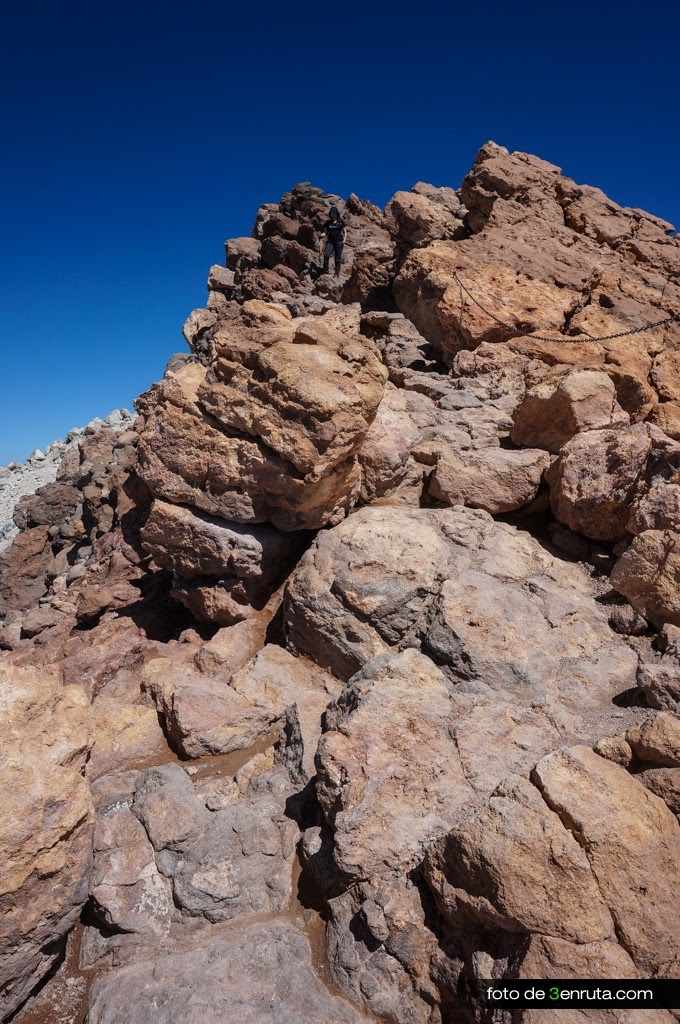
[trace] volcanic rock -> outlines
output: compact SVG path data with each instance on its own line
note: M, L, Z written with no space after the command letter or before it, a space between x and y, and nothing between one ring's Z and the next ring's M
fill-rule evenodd
M94 738L92 716L84 689L74 686L63 688L49 671L0 665L0 686L2 749L2 787L5 798L0 834L0 948L2 952L0 975L0 1013L5 1020L24 1000L59 959L69 931L73 926L87 897L87 877L91 862L92 808L87 785L81 773Z

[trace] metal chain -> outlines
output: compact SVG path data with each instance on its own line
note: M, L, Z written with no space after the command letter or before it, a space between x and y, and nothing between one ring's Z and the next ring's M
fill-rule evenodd
M588 336L579 338L567 336L562 336L555 338L537 335L531 331L519 331L512 325L500 319L482 305L469 290L459 277L458 273L454 271L454 277L461 290L461 309L463 305L462 292L466 293L473 303L477 306L489 317L502 327L510 332L515 337L526 337L534 340L553 343L576 342L604 342L642 333L672 322L680 321L680 316L673 314L657 321L646 323L639 327L603 336Z

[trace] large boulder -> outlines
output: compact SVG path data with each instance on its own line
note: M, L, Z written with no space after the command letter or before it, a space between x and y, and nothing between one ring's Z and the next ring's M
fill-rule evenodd
M200 617L224 626L247 617L253 604L262 605L278 582L295 551L296 535L283 533L269 526L245 525L226 521L186 507L172 504L156 499L141 534L145 550L152 555L157 565L173 572L176 578L174 593Z
M408 249L425 246L437 239L460 239L466 237L467 231L464 225L464 217L465 211L456 192L449 187L438 188L422 183L417 183L410 192L397 192L388 203L385 213L386 226L401 249Z
M492 514L504 513L526 505L535 498L544 472L551 462L546 452L530 449L518 451L489 446L467 452L459 452L443 450L437 459L436 466L429 483L428 495L447 505L463 505L473 508L480 508Z
M559 458L548 473L551 491L551 505L556 518L573 530L596 540L616 542L640 531L680 525L680 487L675 481L680 465L680 446L656 427L646 423L618 430L592 430L577 435L562 448Z
M272 522L282 530L315 528L339 520L358 498L361 472L356 457L380 403L387 373L371 343L358 335L352 338L317 318L316 322L287 322L263 332L218 336L219 356L211 373L194 363L169 376L139 403L147 421L140 444L140 473L155 496L240 523Z
M92 715L85 691L79 686L63 687L50 671L12 667L0 664L0 732L3 754L0 770L4 803L0 835L0 1017L7 1020L58 961L65 947L67 933L73 927L87 898L88 873L91 863L93 815L88 785L83 776L85 761L94 739Z
M627 425L630 417L618 406L614 385L608 375L600 371L578 370L567 373L564 377L553 380L549 379L529 388L513 414L512 440L518 445L543 448L557 454L564 444L577 434L586 430Z
M673 881L680 867L680 829L677 820L661 800L653 795L622 768L582 746L550 754L536 765L535 778L548 805L553 808L584 849L599 890L610 911L619 941L630 954L638 967L650 976L675 977L678 969L678 952L674 937L680 927L679 908Z
M427 510L383 507L361 509L333 530L321 532L288 581L283 607L289 644L345 680L375 655L394 649L417 646L437 660L463 690L550 703L562 709L580 709L592 700L605 702L634 682L636 660L625 643L611 632L604 610L595 602L586 573L548 554L538 542L509 526L494 522L487 513L471 509Z
M648 620L660 626L667 622L680 626L680 530L657 530L651 529L640 534L620 557L611 573L611 582L614 589L623 594L635 609Z
M309 940L299 928L282 920L271 923L254 923L230 936L216 937L183 953L154 958L108 974L94 983L88 1024L143 1024L151 1018L159 1024L196 1020L199 1012L202 1024L222 1024L227 1019L252 1024L268 1019L294 1024L317 1024L320 1020L340 1024L359 1024L369 1019L332 992L322 983L314 969Z

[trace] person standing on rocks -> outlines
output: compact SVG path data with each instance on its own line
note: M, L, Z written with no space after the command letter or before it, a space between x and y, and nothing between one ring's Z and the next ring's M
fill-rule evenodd
M326 242L323 251L323 273L328 274L331 255L334 255L335 277L339 279L342 254L346 233L346 224L340 217L338 208L334 206L330 208L329 217L324 226Z

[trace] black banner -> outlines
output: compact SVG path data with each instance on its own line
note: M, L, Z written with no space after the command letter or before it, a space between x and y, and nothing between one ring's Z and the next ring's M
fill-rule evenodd
M470 986L479 1001L486 1006L504 1009L627 1009L680 1009L680 979L531 979L513 980L487 980L475 981Z

